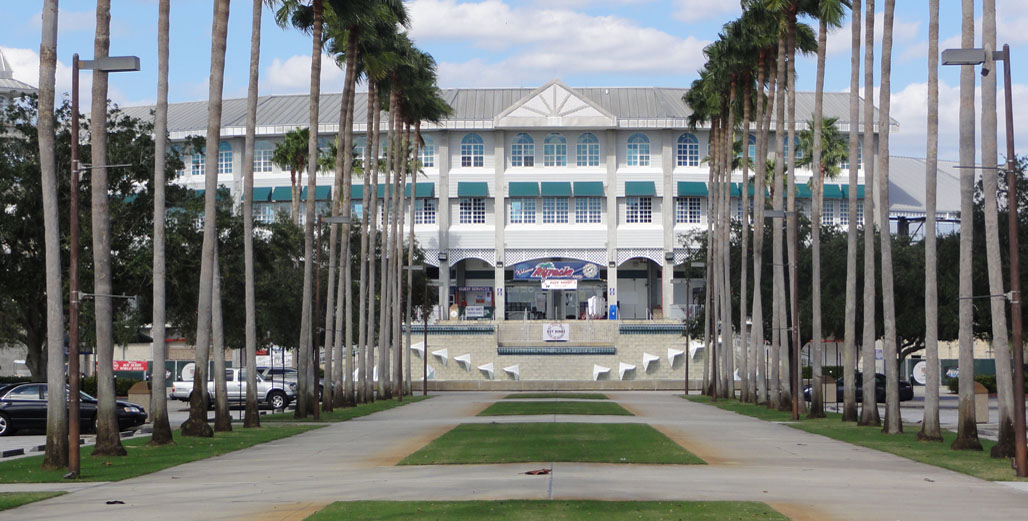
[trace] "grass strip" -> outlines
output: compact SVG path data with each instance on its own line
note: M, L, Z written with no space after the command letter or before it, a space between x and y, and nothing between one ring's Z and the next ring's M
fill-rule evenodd
M704 464L704 462L649 425L642 424L554 423L491 423L487 424L461 424L401 461L399 465L467 464L493 464L531 462L581 462L659 464Z
M315 420L311 417L300 419L295 418L293 412L286 412L261 416L261 422L297 422L310 423L315 422L328 423L340 422L386 410L431 398L431 396L414 396L406 398L401 402L394 399L380 400L351 407L337 408L331 412L320 412L320 420Z
M723 501L656 501L510 500L506 501L457 501L451 502L433 501L403 502L369 501L337 502L308 517L307 521L350 520L387 520L392 521L438 519L453 521L591 521L597 519L628 519L642 521L782 521L789 519L763 503Z
M526 392L522 393L515 393L507 395L502 399L552 399L550 398L565 399L592 400L605 400L609 399L606 395L598 393L564 393L560 392L538 393L531 393Z
M49 492L0 492L0 511L16 508L23 505L47 499L65 494L67 492L59 491L51 491Z
M803 416L799 422L791 422L791 412L782 412L770 410L765 407L733 400L719 399L715 404L707 396L689 395L687 399L764 420L785 422L790 427L856 445L889 453L906 458L991 481L1028 481L1028 478L1017 478L1008 459L994 459L989 456L989 452L996 442L991 440L979 439L985 451L951 451L950 446L957 434L949 430L943 431L943 442L922 442L915 438L921 426L913 424L904 424L904 433L896 435L885 435L876 427L864 427L841 421L841 414L827 412L827 417L822 419L807 419Z
M528 415L548 415L552 414L575 415L610 415L633 416L630 412L614 402L587 402L565 401L513 401L511 402L498 402L493 404L479 414L481 416Z
M91 448L83 448L79 481L118 481L154 472L182 464L216 456L302 433L320 427L309 425L276 425L252 429L237 428L228 433L217 433L211 438L181 437L177 431L173 433L175 444L155 447L146 446L150 437L131 438L122 442L128 453L126 457L94 457L90 455ZM0 463L0 483L27 483L62 482L67 469L45 470L40 469L43 456L39 455Z

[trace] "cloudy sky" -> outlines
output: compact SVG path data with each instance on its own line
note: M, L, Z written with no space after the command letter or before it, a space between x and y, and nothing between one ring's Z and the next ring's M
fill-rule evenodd
M741 13L736 0L415 0L406 2L412 18L411 33L417 44L437 58L441 87L535 87L555 76L572 86L688 86L704 63L702 48L715 39L721 26ZM927 2L897 1L892 80L892 117L900 123L893 135L892 150L895 155L924 157L926 98ZM111 55L134 54L142 57L142 72L112 75L110 98L122 105L152 104L156 94L156 0L113 0ZM212 7L210 0L176 0L172 1L170 95L172 102L204 99L207 95ZM261 93L305 93L309 79L310 41L294 30L277 28L269 11L265 12L262 34ZM0 14L6 22L0 45L20 80L37 85L41 0L5 1ZM89 0L62 1L58 48L58 91L66 94L70 87L70 64L73 51L90 57L95 17ZM1028 97L1028 2L1022 0L998 0L999 40L1012 46L1015 114L1028 108L1018 101ZM251 0L234 0L231 7L225 89L226 97L246 96ZM941 72L940 153L943 158L956 159L958 67L947 67ZM826 90L846 92L849 82L849 20L829 36ZM941 17L941 48L959 47L960 9L957 1L944 0ZM323 91L341 91L343 72L329 59L324 60ZM814 58L799 61L798 82L801 90L814 89ZM1028 142L1028 118L1021 116L1014 130L1022 143ZM878 12L876 35L880 41L882 12ZM84 73L83 86L89 88L89 75ZM1018 146L1019 153L1028 153L1028 146Z

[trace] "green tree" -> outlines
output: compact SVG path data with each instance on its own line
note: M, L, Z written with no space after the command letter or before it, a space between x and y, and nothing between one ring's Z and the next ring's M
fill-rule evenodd
M294 129L286 133L282 142L276 144L273 154L272 161L275 165L284 170L289 170L290 174L291 198L291 212L290 217L295 224L299 224L299 205L302 182L302 174L306 170L308 158L306 154L309 140L309 128Z

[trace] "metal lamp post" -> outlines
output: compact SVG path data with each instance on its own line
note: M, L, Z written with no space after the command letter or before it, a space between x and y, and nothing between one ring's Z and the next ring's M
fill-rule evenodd
M1019 264L1019 233L1016 159L1014 146L1013 109L1011 86L1010 46L1004 43L1002 51L993 51L991 57L995 61L1004 61L1004 92L1006 143L1008 195L1009 252L1010 260L1009 266L1010 288L1008 295L1011 307L1011 319L1013 354L1013 376L1015 453L1014 466L1018 477L1028 477L1028 444L1026 438L1024 362L1020 293ZM972 66L984 64L988 55L985 49L977 48L967 49L945 49L942 54L942 65L967 65ZM990 72L986 69L982 69L983 76Z
M140 60L137 56L101 57L91 60L81 60L76 52L72 59L71 141L70 146L71 162L69 216L69 378L69 472L66 477L77 478L80 471L79 437L80 433L80 377L78 336L80 300L82 296L78 289L78 278L79 206L78 202L79 176L82 171L106 165L80 165L78 155L79 129L79 73L82 69L108 73L136 71L140 71Z

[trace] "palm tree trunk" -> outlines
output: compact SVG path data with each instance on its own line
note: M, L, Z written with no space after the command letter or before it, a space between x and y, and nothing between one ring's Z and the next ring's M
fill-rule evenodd
M889 227L889 146L891 95L891 64L895 0L886 0L883 27L880 98L880 140L877 173L880 190L878 212L882 225L880 237L881 249L884 332L883 353L886 369L886 413L883 432L889 434L902 434L902 424L899 405L899 372L897 350L897 336L895 318L895 303L891 241L891 233Z
M395 357L395 361L384 365L385 372L389 375L392 389L398 397L403 395L403 381L400 369L402 362L402 319L401 308L402 272L404 254L403 227L405 220L404 206L406 200L404 187L407 170L407 145L409 138L409 127L401 122L402 135L394 162L397 172L397 181L396 232L393 274L392 321L392 342L390 350L390 358ZM415 186L412 179L410 203L412 209L415 195ZM405 118L397 118L402 122ZM395 364L396 370L391 370Z
M725 183L724 187L725 199L722 239L723 243L724 287L723 301L724 309L723 315L727 335L725 353L725 375L727 396L735 399L735 390L734 371L736 351L732 325L731 259L731 228L730 224L732 219L730 191L733 170L734 148L735 107L736 91L734 81L730 86L728 115L725 127L724 142L724 160L723 167Z
M702 385L702 393L712 395L713 384L710 378L712 363L713 341L711 337L716 335L711 326L714 309L711 305L713 294L713 266L712 262L714 245L713 234L713 229L715 205L714 172L713 150L716 149L715 140L715 130L712 124L708 142L708 187L706 222L707 227L706 236L705 283L704 292L704 355Z
M939 0L929 0L928 99L926 166L925 278L925 316L926 320L925 347L927 364L924 411L921 430L916 437L921 441L943 442L939 414L940 372L938 346L938 308L936 222L938 130Z
M1001 295L1005 293L1000 250L997 197L998 192L996 171L997 161L997 73L982 76L982 101L981 142L982 152L985 235L990 295ZM1014 442L1013 413L1014 404L1010 346L1008 341L1005 297L990 298L992 329L992 345L994 352L999 420L998 441L989 454L994 458L1009 458L1014 456L1015 448ZM996 11L995 0L983 0L982 42L986 52L986 60L983 67L991 71L999 71L991 55L996 46Z
M259 411L257 401L256 348L256 320L255 283L253 245L253 163L257 107L260 52L260 32L263 4L263 0L253 0L252 12L250 62L247 102L246 131L244 143L243 168L244 182L243 215L243 227L245 286L245 343L246 390L244 422L244 428L260 427Z
M795 80L796 73L795 62L796 57L795 46L795 17L788 23L787 57L788 61L787 80L787 123L788 127L787 188L787 210L791 213L786 230L789 271L789 306L791 321L789 325L792 329L789 336L792 343L790 353L794 359L788 370L790 375L793 370L798 370L800 364L798 358L801 347L798 342L800 327L797 302L799 297L796 290L798 286L798 254L797 247L798 223L795 170L796 149ZM790 401L793 393L802 393L799 388L793 389L788 383ZM806 403L801 398L798 402L801 411ZM792 382L791 377L787 382Z
M382 204L381 218L382 234L379 279L380 286L378 343L377 364L373 364L378 374L378 381L373 383L378 398L386 398L388 393L386 382L387 378L382 366L387 357L391 334L391 324L389 314L391 310L392 264L394 234L392 229L394 213L394 188L393 154L395 143L397 89L388 83L390 100L387 115L388 127L386 135L386 146L384 175L383 184L385 188Z
M983 450L978 438L974 397L973 310L972 304L973 290L972 284L973 226L960 226L959 321L959 367L960 373L959 386L958 425L957 437L950 447L955 450ZM975 128L974 123L975 71L973 66L961 66L959 117L959 162L963 167L960 172L961 200L961 215L973 215L973 195L975 171L972 167L975 163ZM974 0L962 0L962 21L961 48L974 48Z
M786 316L784 297L784 281L782 221L779 217L772 220L773 230L773 295L774 299L772 325L772 381L774 386L769 406L779 410L788 407L787 390L781 383L786 376L782 370L782 351L788 343L783 343L783 317ZM775 167L773 201L773 209L779 212L783 210L784 174L784 158L782 129L785 125L785 92L788 87L785 80L786 64L786 47L784 34L779 40L776 75L779 87L776 97L775 107L776 111L775 132Z
M754 362L750 372L755 379L756 391L755 403L764 404L768 401L767 372L763 323L762 292L763 253L764 237L764 198L766 167L768 127L769 116L771 112L770 102L774 96L773 78L766 98L763 93L767 66L767 58L763 52L758 60L757 99L757 113L756 120L760 126L758 130L755 159L755 171L753 249L753 272L752 323L751 340Z
M748 402L754 402L754 365L750 356L747 325L747 290L748 275L747 262L748 258L749 208L748 202L749 178L748 146L750 133L750 107L752 78L747 75L746 81L742 83L743 101L743 133L741 138L743 145L742 152L743 156L742 167L742 186L740 203L742 207L740 271L740 306L739 311L740 335L740 373L742 380L741 400Z
M341 304L344 296L343 287L343 270L348 269L348 258L340 256L340 227L336 224L330 224L329 264L326 291L325 336L325 389L329 393L324 399L322 405L324 411L331 411L336 404L341 405L342 393L336 375L338 367L342 365L340 343L337 338L343 336L339 326L344 308ZM350 212L342 209L343 203L349 208L349 197L345 197L343 193L344 188L349 192L350 186L344 186L345 169L344 165L349 162L352 154L348 149L345 137L349 100L349 78L353 71L347 71L340 103L339 128L337 135L337 152L335 158L335 174L331 213L332 217L338 217L342 214L348 219ZM348 243L348 237L344 236L343 242ZM340 305L335 305L338 296ZM334 291L338 284L339 290Z
M113 317L110 230L110 216L108 202L107 170L103 167L95 167L90 171L91 179L94 280L94 291L97 364L97 436L93 455L120 456L127 454L121 444L117 418L113 370ZM107 98L108 86L107 73L95 71L93 76L91 118L91 164L96 165L106 165L107 117ZM96 33L93 56L104 57L108 55L110 44L110 0L98 0L96 12Z
M412 196L410 209L408 246L407 255L408 263L406 305L406 314L408 325L406 329L406 340L401 346L403 351L404 359L403 391L406 395L412 393L411 351L409 347L411 345L413 282L413 269L414 247L414 235L416 188L416 178L419 168L415 167L411 174L412 182ZM419 151L422 140L421 131L421 123L419 119L415 124L415 132L412 155L414 165L418 165ZM422 274L427 278L427 272Z
M224 335L224 326L221 300L221 280L217 244L215 249L212 309L212 326L214 369L215 395L215 423L214 428L215 432L228 432L232 431L231 419L227 394Z
M353 155L352 146L353 134L354 86L356 74L347 77L346 90L344 103L346 120L342 127L344 131L344 149L343 211L344 221L342 234L343 252L340 262L342 280L337 295L337 310L335 320L337 333L335 350L337 362L335 370L336 374L334 378L339 385L333 398L336 406L348 406L354 404L353 370L353 326L352 321L353 309L351 233L353 217L352 212L352 195ZM338 331L343 331L342 343L339 338ZM345 370L343 363L345 355Z
M47 376L48 388L59 389L65 385L64 328L62 294L60 218L58 204L58 188L55 143L55 117L54 113L58 22L58 0L46 0L42 12L42 29L40 49L39 96L37 127L40 156L40 166L45 237L47 324ZM69 445L67 399L64 393L51 393L47 405L46 445L42 467L46 469L56 469L68 466L68 449Z
M376 253L385 256L384 241L379 239L377 227L379 215L377 191L379 166L378 158L381 108L380 101L377 90L369 107L373 107L371 123L372 130L368 139L368 145L371 153L372 191L369 243L369 295L368 328L374 328L375 322L375 307L378 300L386 297L377 292L378 286L376 276ZM375 361L376 337L374 329L370 329L368 333L368 345L366 351L366 358L361 370L366 401L372 402L376 399L373 390Z
M846 294L844 333L844 365L843 370L844 388L843 421L857 421L855 377L856 359L856 305L857 251L857 201L859 157L858 147L859 123L859 96L861 0L852 0L851 15L851 60L849 105L849 147L848 151L849 171Z
M876 331L875 308L876 304L875 293L876 288L874 235L875 227L875 184L874 179L875 161L873 96L874 0L867 0L865 16L864 93L864 173L865 185L864 214L864 282L862 352L862 401L861 414L858 424L868 426L880 426L880 421L876 400L875 383L875 343L877 336Z
M214 260L217 229L216 224L217 158L221 125L222 94L224 79L225 56L229 7L229 0L217 0L214 5L211 54L210 79L206 141L205 204L204 234L198 299L194 390L205 390L207 386L208 368L210 350ZM207 392L192 392L189 418L181 426L182 436L212 437L213 431L207 422Z
M375 199L371 193L374 186L370 184L371 161L372 163L370 145L373 116L373 110L374 82L369 80L368 88L366 145L364 153L362 214L361 229L361 250L360 261L359 294L358 344L359 348L357 369L351 373L356 382L356 401L364 404L367 400L366 393L362 382L368 347L368 337L374 334L369 332L369 318L368 313L374 298L368 295L374 292L373 288L368 283L369 257L373 256L374 244L371 240L371 227L373 223L373 213L370 206Z
M812 170L814 182L813 191L813 203L811 219L812 291L813 306L812 313L812 324L811 362L812 368L811 397L811 405L808 416L812 418L820 418L825 416L821 364L822 359L821 286L820 245L820 231L822 216L824 171L822 167L822 120L825 65L825 49L827 42L827 23L823 20L819 21L814 117Z

